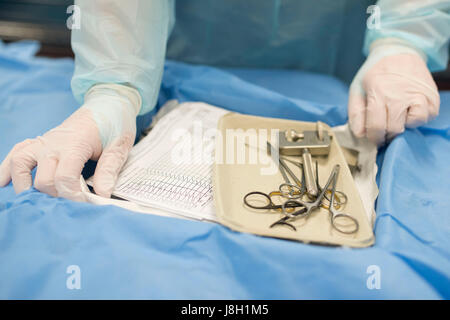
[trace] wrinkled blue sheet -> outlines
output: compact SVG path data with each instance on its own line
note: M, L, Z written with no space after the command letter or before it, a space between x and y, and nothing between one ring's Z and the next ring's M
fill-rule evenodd
M407 131L392 142L379 156L380 171L379 176L380 195L377 204L376 245L365 249L356 249L324 247L237 233L219 225L139 214L112 206L98 206L50 197L33 189L16 196L11 185L0 189L0 298L60 298L64 299L97 298L281 298L289 299L306 298L390 298L450 298L450 213L448 196L450 192L450 92L442 92L441 115L422 128ZM322 120L334 126L346 122L346 85L330 77L300 72L249 70L221 70L167 62L159 102L174 98L184 101L203 101L233 110L251 114L307 120ZM5 45L0 43L0 158L4 157L15 143L42 133L58 124L77 108L69 88L74 62L70 59L46 59L33 57L37 44L28 42ZM70 290L66 288L67 268L75 264L81 269L81 290ZM379 266L381 289L369 290L366 285L369 275L366 269L371 265Z

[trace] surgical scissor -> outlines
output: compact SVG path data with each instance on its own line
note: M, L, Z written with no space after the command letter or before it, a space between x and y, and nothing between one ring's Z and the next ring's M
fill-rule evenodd
M245 205L253 209L264 210L272 210L283 211L283 204L276 205L272 200L272 196L284 196L278 191L274 191L267 194L263 192L257 191L247 193L244 197L244 201ZM284 206L286 211L291 211L287 208L295 208L301 206L301 204L292 203L294 204ZM261 203L263 204L256 204Z
M247 193L244 197L244 203L249 207L255 209L262 209L281 210L281 205L275 205L272 200L272 196L278 196L283 197L289 199L296 199L302 197L305 191L304 186L301 182L297 182L301 185L295 185L291 183L287 175L283 166L281 166L280 170L285 181L285 182L280 185L278 191L273 191L268 194L258 191L254 191ZM255 202L261 202L266 203L263 205L258 205L252 204ZM295 176L289 169L289 171L291 176ZM252 202L252 198L256 198ZM296 207L295 205L292 207Z
M292 224L288 223L288 220L293 219L306 217L310 215L314 209L318 208L321 204L326 192L331 184L333 178L335 173L338 169L340 165L336 165L333 170L324 189L322 189L320 193L314 201L309 202L303 201L299 199L289 200L285 202L281 205L282 211L285 216L274 223L270 226L271 228L277 225L283 224L291 227L295 232L296 228ZM288 208L296 207L294 206L303 207L297 211L285 210Z
M316 184L320 194L312 201L308 202L302 200L303 196L307 194L305 186L305 177L302 164L286 158L279 157L279 170L285 182L279 186L279 191L273 191L268 194L257 191L250 192L244 196L244 202L249 208L264 210L275 210L284 214L284 217L278 220L270 226L271 228L277 225L286 225L296 231L296 228L287 220L309 216L314 209L322 207L330 211L331 217L331 223L334 229L340 232L348 234L357 232L359 226L357 220L347 214L338 212L334 209L339 208L347 202L347 196L342 192L336 190L337 178L341 167L337 164L333 169L329 177L325 188L321 188L318 181L318 165L316 160ZM297 178L285 161L288 161L302 169L302 182ZM279 196L289 199L280 205L275 204L272 200L272 196ZM273 148L269 142L267 142L270 151L273 152ZM339 221L347 221L347 224L340 225ZM288 178L289 173L295 184ZM255 202L262 202L262 205L256 205ZM328 204L323 203L324 199L328 200ZM332 190L329 189L332 184ZM329 193L332 196L328 197ZM253 196L253 201L250 201Z
M244 197L244 201L245 205L251 208L261 210L272 210L290 212L296 211L298 212L303 209L295 210L299 205L295 203L288 204L284 204L284 208L283 210L283 205L276 205L272 200L272 196L280 196L289 199L299 199L306 193L304 172L302 170L302 181L299 180L292 171L280 157L279 160L280 165L279 168L281 174L285 182L279 185L279 191L273 191L268 194L258 191L254 191L247 193ZM293 184L290 180L288 174L289 174L294 182ZM295 229L296 228L287 223L286 225ZM272 146L267 142L269 148L272 150ZM259 201L263 205L256 205ZM285 224L282 221L277 224Z
M306 193L304 172L302 170L302 181L300 181L281 157L278 157L278 161L280 165L279 168L281 174L285 182L279 185L279 191L285 198L294 199L301 198ZM274 149L271 144L267 140L267 145L269 150L271 154L274 154ZM291 182L288 176L289 173L294 183Z
M268 194L261 192L257 191L253 191L245 195L244 200L245 205L251 208L261 210L275 210L279 212L295 212L295 214L299 214L306 210L303 205L297 202L293 202L288 204L284 203L280 205L275 204L272 200L272 196L284 196L280 191L274 191ZM291 224L286 222L287 219L284 218L276 222L277 225L285 225L291 228L296 232L296 228ZM261 205L257 205L258 201L263 203ZM296 210L297 207L300 207L300 209ZM253 197L257 198L252 200Z
M310 216L311 212L321 206L322 202L331 185L331 196L329 205L324 207L331 213L330 221L333 228L338 231L345 234L352 234L357 232L359 228L359 224L357 220L351 216L345 213L337 212L334 207L337 180L340 169L340 165L335 165L324 188L321 188L321 192L314 201L308 202L300 200L288 200L282 204L282 211L285 216L270 226L272 227L280 224L287 225L296 230L294 226L288 222L288 220ZM295 206L304 207L296 211L286 210L289 208L295 208Z
M334 204L335 198L337 181L339 173L340 167L336 165L336 171L335 171L332 183L331 195L330 202L327 209L330 213L330 221L333 228L339 232L346 234L351 234L356 233L359 229L359 224L357 220L353 217L346 213L336 211ZM325 187L326 190L328 187Z
M335 208L339 208L344 205L346 204L348 199L346 194L344 192L336 190L335 193L335 197L334 206ZM303 167L302 163L294 161L290 159L283 159L297 166L302 170L303 174L302 183L303 188L305 194L309 196L306 192L306 188L304 185L304 180L305 180L304 176ZM315 174L317 189L318 187L319 192L322 190L319 184L318 179L319 174L318 171L318 164L316 160L315 165ZM324 199L326 199L329 203L330 199L331 192L329 189L325 194ZM323 206L326 210L327 209L326 204L322 204L322 208Z

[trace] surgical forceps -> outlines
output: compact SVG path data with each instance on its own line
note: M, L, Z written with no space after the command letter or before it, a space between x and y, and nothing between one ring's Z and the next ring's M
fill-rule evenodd
M273 210L282 211L282 205L276 205L272 200L272 196L280 196L289 199L297 199L302 197L306 193L304 172L302 175L302 180L301 182L283 160L284 159L279 158L280 167L279 168L281 174L285 182L279 185L279 191L273 191L268 194L258 191L254 191L247 193L244 197L244 202L249 208L264 210ZM295 211L295 208L302 205L300 205L294 203L286 205L284 210L288 212L291 211ZM266 142L272 153L272 147L269 142ZM262 202L264 205L256 205L255 202ZM290 175L295 183L294 185L289 178Z
M280 163L279 169L282 176L285 182L280 185L279 188L280 193L286 198L295 199L302 197L306 191L305 187L304 174L301 181L297 178L290 168L287 165L281 157L278 157L279 165ZM270 150L270 154L274 154L274 150L275 150L268 140L267 142L268 150ZM295 184L294 184L289 180L288 173L293 180Z
M325 186L315 200L311 202L307 202L300 200L288 200L282 204L282 211L285 216L270 226L273 227L282 224L291 227L295 232L296 228L287 221L290 219L300 218L309 216L312 212L314 210L320 207L327 191L332 187L331 192L330 204L325 208L331 213L330 221L333 228L338 231L345 234L352 234L357 232L359 228L359 225L357 220L348 214L337 212L334 207L337 180L340 169L340 165L335 165L331 173ZM295 207L295 205L304 207L294 212L285 209ZM347 221L347 223L341 224L338 221Z
M272 199L273 196L283 196L281 192L277 191L273 191L268 194L258 191L254 191L247 193L244 197L244 204L253 209L266 210L273 210L282 211L283 204L278 205L273 202ZM295 208L303 205L294 203L285 206L285 210L288 208ZM255 204L257 202L264 202L260 205ZM253 201L252 198L256 198Z
M277 191L274 191L268 194L261 192L257 191L253 191L245 195L244 200L245 205L251 208L261 210L275 210L279 212L283 211L287 212L291 211L299 214L306 210L301 203L294 202L289 204L284 203L280 205L276 205L272 200L272 196L276 195L277 196L283 196L281 192ZM286 222L286 217L276 222L277 225L285 225L291 228L296 232L296 228L291 224ZM259 201L263 201L264 205L256 205L252 203L257 202ZM256 196L256 202L255 199L251 200L251 198ZM296 210L297 207L300 207L300 209Z
M273 191L268 194L258 191L254 191L247 193L244 197L244 203L249 207L254 209L269 210L276 210L281 211L283 205L276 205L272 200L272 196L280 196L289 199L296 199L302 197L306 192L304 181L304 174L300 182L295 175L280 157L280 165L279 169L282 175L285 182L280 185L278 191ZM299 207L295 203L286 207L288 208L292 208ZM256 205L252 202L261 202L266 203L263 205ZM289 174L296 184L291 183L291 181L288 176Z
M305 175L302 169L302 180L300 181L295 175L280 156L279 161L280 165L279 169L285 181L286 182L279 185L279 191L281 195L289 199L297 199L302 197L306 192ZM291 183L286 173L287 171L295 183L295 185Z
M344 205L346 204L348 199L346 194L344 192L336 190L335 193L335 199L334 204L335 208L339 208ZM316 160L315 165L315 169L316 185L319 192L322 190L319 184L318 179L319 174L318 171L318 163ZM303 167L302 163L294 161L290 159L283 159L299 167L302 171L303 173ZM331 195L331 191L329 189L325 194L324 198L329 202L330 200L328 193L329 194ZM303 174L302 183L302 187L304 184L304 176ZM322 207L327 208L326 204L322 204ZM306 195L306 189L305 191L304 189L305 193Z
M308 202L300 200L289 200L283 203L281 207L282 211L285 216L272 224L271 227L282 224L291 227L295 232L297 228L287 221L290 219L300 218L309 216L312 212L312 211L321 206L323 198L328 189L331 184L333 177L334 179L335 172L339 170L339 165L336 165L333 170L324 189L322 189L320 193L314 201ZM291 208L296 206L303 207L296 211L290 212L285 208Z
M334 204L336 192L336 188L340 167L336 166L336 171L333 178L331 193L331 197L330 202L327 208L330 214L330 221L332 226L335 230L344 234L351 234L356 233L359 229L359 224L357 220L353 217L346 213L336 211ZM327 189L327 187L324 188Z

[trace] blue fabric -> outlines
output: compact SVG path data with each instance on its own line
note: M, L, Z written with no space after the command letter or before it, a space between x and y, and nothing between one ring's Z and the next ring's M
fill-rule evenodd
M407 131L392 142L380 156L380 194L377 204L376 245L365 249L323 247L238 233L216 224L187 221L140 214L112 206L98 206L49 197L32 189L16 196L11 185L0 189L0 298L253 298L376 298L450 298L450 219L448 205L450 166L450 92L442 92L441 115L423 128ZM335 78L300 72L231 70L223 71L214 68L196 67L167 61L159 103L175 97L180 100L204 101L233 110L254 114L306 120L321 120L335 126L346 121L346 87ZM59 123L78 107L69 88L74 65L71 59L52 60L32 57L37 47L32 43L0 45L0 156L4 157L15 143L42 133ZM66 289L67 269L69 265L79 265L81 272L81 290ZM366 286L369 265L378 265L381 272L381 290L369 290Z

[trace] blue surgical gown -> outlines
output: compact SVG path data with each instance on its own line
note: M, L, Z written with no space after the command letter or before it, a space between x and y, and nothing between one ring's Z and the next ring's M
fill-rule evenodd
M79 0L74 3L80 7L81 17L80 29L72 30L72 45L75 55L75 71L72 81L72 90L77 100L82 104L85 92L96 83L118 83L130 85L138 89L143 99L140 115L149 112L155 105L161 81L165 56L174 59L191 63L233 67L278 68L293 68L334 75L349 82L361 64L372 42L381 38L395 37L407 41L426 55L428 66L432 71L444 69L447 64L450 33L450 0L381 0L376 3L380 17L380 27L367 29L368 9L376 1L368 0L226 0L201 0L177 1L169 0L115 0L101 1Z

